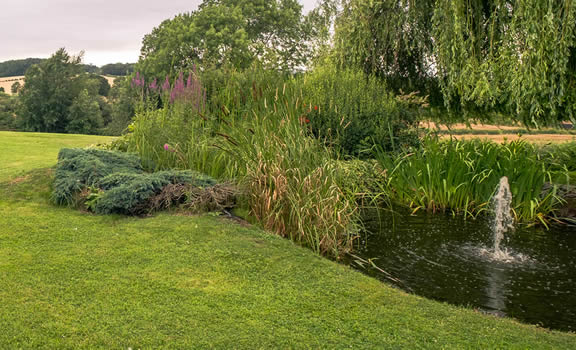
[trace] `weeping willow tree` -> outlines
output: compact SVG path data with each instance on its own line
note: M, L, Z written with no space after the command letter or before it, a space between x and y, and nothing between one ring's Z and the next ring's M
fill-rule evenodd
M340 13L336 20L335 31L334 50L337 62L341 65L348 66L354 65L362 68L366 73L378 75L386 79L393 88L413 91L423 89L430 83L433 77L432 60L433 41L430 34L432 27L432 15L434 8L435 0L341 0L340 5Z
M410 91L425 89L427 93L434 92L434 81L439 85L444 105L452 110L491 112L498 111L508 114L531 126L538 126L576 117L576 76L575 7L572 0L341 0L341 12L336 22L334 53L340 64L361 66L367 73L375 73L385 78L395 86Z
M516 116L528 125L537 126L568 118L573 120L576 100L575 79L575 7L572 0L437 0L433 20L434 56L439 80L447 106L455 104L471 108L475 107L488 110L499 109Z

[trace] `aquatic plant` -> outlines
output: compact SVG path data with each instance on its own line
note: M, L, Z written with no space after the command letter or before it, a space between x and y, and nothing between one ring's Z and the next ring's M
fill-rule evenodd
M521 141L499 144L477 140L467 141L453 140L441 141L435 138L429 137L423 141L422 147L415 151L398 154L379 152L378 161L387 171L387 181L382 185L382 189L391 199L409 206L416 210L421 209L440 211L448 210L454 213L460 212L466 215L476 215L485 211L500 178L505 175L509 178L513 199L513 212L517 221L536 221L547 224L546 217L553 214L555 207L562 201L556 195L555 188L543 194L544 185L551 182L556 174L549 170L534 145Z

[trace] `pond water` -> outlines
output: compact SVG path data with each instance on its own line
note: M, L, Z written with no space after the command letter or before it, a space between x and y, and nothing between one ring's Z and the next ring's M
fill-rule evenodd
M361 242L351 262L352 266L409 292L437 300L472 307L496 315L513 317L526 323L536 324L549 328L572 331L576 331L576 229L552 227L549 231L537 228L517 227L514 231L506 233L500 246L509 258L500 261L492 257L493 235L488 219L466 220L461 217L423 213L415 215L386 211L377 211L366 216L365 224L368 232Z

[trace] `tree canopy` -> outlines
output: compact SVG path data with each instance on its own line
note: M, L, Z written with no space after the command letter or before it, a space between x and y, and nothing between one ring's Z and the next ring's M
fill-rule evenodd
M241 69L246 68L256 61L270 68L288 71L294 71L303 65L309 56L305 46L310 38L311 28L302 14L302 7L297 0L204 0L197 11L180 14L173 18L163 22L149 34L145 36L137 69L147 76L159 78L189 69L195 64L199 64L203 67L215 67L230 66Z
M446 107L466 110L501 111L517 117L528 125L536 125L574 117L576 94L574 77L576 73L575 8L573 1L542 0L400 0L335 0L341 10L336 21L334 55L340 64L346 66L355 65L385 78L395 86L410 91L423 89L429 94L438 83Z
M92 78L86 74L81 74L83 70L81 63L82 56L72 57L64 49L60 49L53 56L39 64L31 66L27 71L25 78L26 84L22 87L19 95L20 105L19 116L23 127L28 130L46 132L62 132L83 130L82 132L89 133L96 132L95 128L87 131L86 126L97 127L101 124L94 120L99 118L93 111L94 99L85 98L84 93L96 97L100 86L100 80ZM69 126L75 117L81 115L79 106L90 106L89 122L73 124L72 130ZM72 111L71 106L76 106Z

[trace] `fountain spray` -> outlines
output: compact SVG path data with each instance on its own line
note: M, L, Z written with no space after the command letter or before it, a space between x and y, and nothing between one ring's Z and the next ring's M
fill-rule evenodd
M499 259L505 259L509 255L504 251L502 250L500 245L505 233L514 228L513 223L514 222L511 211L512 196L508 182L508 178L504 175L500 180L496 193L492 199L492 205L495 214L492 226L494 244L493 251L494 258Z

